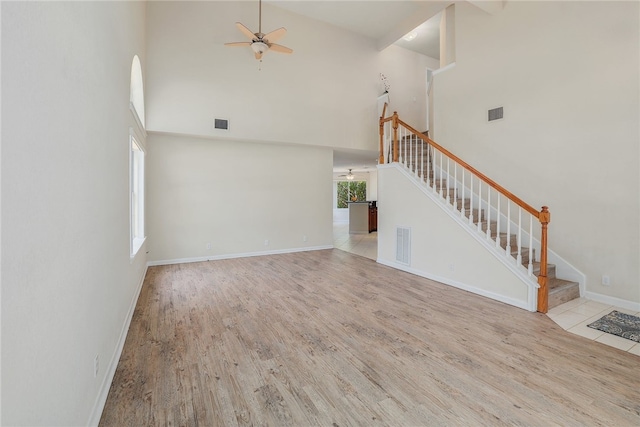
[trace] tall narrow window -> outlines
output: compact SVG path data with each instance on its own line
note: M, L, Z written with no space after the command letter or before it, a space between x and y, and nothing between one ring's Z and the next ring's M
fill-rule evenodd
M130 221L131 233L131 255L133 258L144 242L145 237L144 226L144 158L145 154L142 147L135 138L133 134L130 137L130 195L131 217Z
M136 54L132 60L130 90L130 108L135 122L136 130L130 128L129 148L130 152L129 160L130 188L130 253L131 259L135 256L143 245L145 238L145 212L144 201L145 179L144 162L145 154L144 147L146 134L145 127L144 97L142 71L139 58ZM135 136L142 136L142 139Z

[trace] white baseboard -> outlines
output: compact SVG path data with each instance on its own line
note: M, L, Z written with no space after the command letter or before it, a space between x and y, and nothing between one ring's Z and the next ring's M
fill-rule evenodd
M512 298L499 294L494 293L477 287L453 280L435 275L419 270L414 269L404 265L390 261L388 261L378 258L376 261L381 264L419 276L447 285L489 298L498 301L529 311L536 311L535 309L531 309L528 302Z
M97 397L90 415L88 426L98 426L108 395L112 383L124 346L135 309L146 275L148 267L146 266L138 284L132 300L122 329L118 341L116 350L113 354L108 366L106 374L100 387L99 393Z
M333 249L334 245L328 245L324 246L320 246L300 248L293 248L277 250L244 253L228 254L200 257L196 257L175 259L151 261L146 264L149 266L155 266L186 263L210 261L259 256L270 255L299 252L320 250Z
M609 305L611 305L629 310L636 311L640 311L640 302L635 302L622 299L592 292L588 291L584 293L584 298Z

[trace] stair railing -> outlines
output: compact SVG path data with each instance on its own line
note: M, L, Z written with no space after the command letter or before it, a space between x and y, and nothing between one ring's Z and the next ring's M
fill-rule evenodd
M534 276L534 221L540 223L539 257L540 261L538 277L537 311L544 313L548 311L547 262L547 236L550 213L547 206L538 211L470 165L426 136L399 119L397 112L388 117L384 116L386 109L386 103L379 121L380 131L380 164L397 162L402 164L436 194L453 207L470 225L486 235L487 240L493 241L497 250L502 251L505 257L511 257L518 266L525 268L529 276ZM522 244L528 241L528 248Z

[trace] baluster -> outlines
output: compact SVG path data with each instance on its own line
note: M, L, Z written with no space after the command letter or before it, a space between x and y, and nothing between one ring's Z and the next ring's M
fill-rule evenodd
M404 138L404 128L401 128L400 131L400 160L399 158L400 163L401 163L406 166L406 138Z
M384 126L384 155L382 159L381 159L384 165L385 164L389 162L389 154L388 156L389 143L388 134L387 123L385 123Z
M420 140L417 136L418 135L414 135L416 147L415 148L415 162L414 167L415 171L415 175L416 179L419 175L418 160L418 144Z
M469 220L469 224L473 224L473 197L473 190L474 192L473 185L473 174L470 173L470 191L469 189L470 197L470 209Z
M402 129L403 128L399 129L399 140L398 144L399 150L399 155L398 162L404 164L404 156L405 158L404 151L405 147L404 145L404 141L402 135Z
M433 149L433 158L432 171L433 175L432 180L432 188L434 193L437 192L437 155L438 153L434 146Z
M397 130L398 126L398 115L396 111L395 110L392 117L393 137L393 162L397 162L399 161L398 156L399 146L400 144L398 140L398 134Z
M406 165L409 169L411 167L412 155L412 148L413 150L412 143L412 135L407 136L407 131L405 128L405 144L408 144L408 154L407 158Z
M521 239L522 227L522 207L518 206L518 227L517 244L518 248L517 261L517 265L521 265L522 263L522 243Z
M440 197L443 197L443 161L442 156L443 158L443 154L441 151L440 156L440 166L439 170L440 184Z
M497 224L496 231L496 248L500 248L500 226L501 214L500 203L501 199L501 195L498 191L497 196L497 209L496 220Z
M491 229L490 231L491 225L490 226L491 220L491 196L490 192L491 186L487 186L487 219L486 217L487 224L486 235L488 240L492 239L491 238Z
M509 257L511 253L510 236L510 227L511 229L510 220L510 208L511 204L509 199L507 199L507 230L505 254Z
M429 145L427 145L427 158L426 181L426 185L429 186L431 181L430 178L430 166L431 160L430 162L431 156L431 149Z
M454 196L453 209L457 211L458 203L458 194L457 175L457 162L454 162Z
M446 199L447 203L451 203L450 197L450 193L448 185L448 182L450 178L450 159L451 158L447 157L447 180Z
M408 169L410 167L411 155L411 147L409 139L407 135L407 131L405 127L404 131L405 151L405 165Z
M408 132L405 128L405 144L406 148L405 159L405 166L408 168L412 167L411 166L411 159L412 161L411 155L412 151L411 142L411 137L412 136L408 135Z
M424 145L425 145L424 141L421 141L421 166L420 164L421 170L420 174L421 180L422 181L424 181Z
M477 230L481 232L481 226L482 214L481 216L482 208L482 193L481 186L482 180L478 178L478 203Z
M530 276L533 275L533 261L534 263L533 256L533 216L529 215L530 220L529 231L529 255L528 272Z
M461 196L462 202L461 213L461 217L465 217L466 200L465 199L465 170L466 169L462 168L462 178L461 182L462 192L462 198Z

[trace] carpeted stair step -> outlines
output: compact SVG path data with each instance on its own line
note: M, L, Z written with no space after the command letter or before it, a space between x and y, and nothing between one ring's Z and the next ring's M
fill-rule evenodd
M556 278L556 266L557 265L548 263L547 266L547 279ZM540 263L538 262L534 262L533 265L533 274L537 277L540 273Z
M556 278L546 280L549 291L548 300L548 308L550 309L564 303L580 297L579 283Z
M528 266L529 262L529 248L527 247L522 247L521 250L522 264L525 268ZM518 253L517 246L512 246L511 249L511 255L514 259L518 259L517 258ZM535 261L535 248L532 252L533 257L533 261Z
M547 264L547 286L549 291L548 308L550 309L564 303L580 297L579 283L567 280L556 278L556 265L552 264ZM540 273L540 263L536 261L533 265L533 274L537 277Z
M465 198L464 200L460 198L456 199L456 205L459 211L463 204L464 202L464 207L468 209L470 207L470 203L471 203L469 198Z

